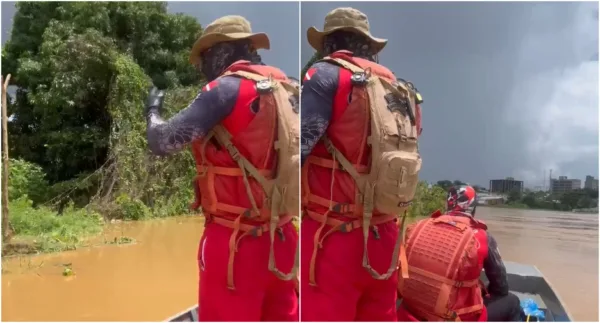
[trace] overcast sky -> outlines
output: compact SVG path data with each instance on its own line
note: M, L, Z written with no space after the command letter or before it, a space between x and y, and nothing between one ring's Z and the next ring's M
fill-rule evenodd
M487 186L490 179L511 176L524 180L526 186L542 185L543 169L553 169L553 177L560 175L584 179L585 175L598 176L598 3L466 3L400 3L332 2L326 3L302 2L301 7L302 59L305 63L314 52L306 40L306 30L313 25L322 30L324 16L335 7L352 6L368 14L373 36L389 39L388 44L380 56L380 61L401 77L413 81L423 95L423 134L420 146L423 159L421 178L430 181L458 179Z
M306 29L312 25L322 29L324 17L331 9L342 6L353 6L369 15L373 35L390 40L379 60L398 75L415 83L424 96L424 130L420 146L424 162L421 178L425 180L456 179L487 186L490 179L511 176L524 180L528 187L542 184L544 169L553 169L554 177L561 175L584 179L585 175L598 176L598 3L428 3L304 2L301 6L301 60L305 63L313 52L306 41ZM202 26L225 14L240 14L249 19L254 30L269 33L273 49L261 52L265 61L281 68L290 75L298 75L298 3L200 3L170 2L169 12L182 12L197 17ZM2 2L2 44L9 31L15 3Z

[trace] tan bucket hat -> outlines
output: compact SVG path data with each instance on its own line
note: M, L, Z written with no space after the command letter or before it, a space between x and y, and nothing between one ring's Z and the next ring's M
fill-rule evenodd
M370 34L370 28L367 16L359 10L348 7L344 7L340 8L337 8L328 13L325 18L323 31L319 31L316 27L310 27L307 31L307 38L310 45L319 52L323 50L323 45L324 37L338 30L345 30L357 32L371 39L373 43L375 51L377 52L381 51L387 43L387 39L383 39L374 37Z
M234 15L229 15L217 19L205 27L203 32L194 44L189 57L190 63L195 65L200 63L200 54L216 44L223 42L242 39L251 39L255 49L270 49L270 42L268 36L264 33L252 33L251 27L249 21L242 16Z

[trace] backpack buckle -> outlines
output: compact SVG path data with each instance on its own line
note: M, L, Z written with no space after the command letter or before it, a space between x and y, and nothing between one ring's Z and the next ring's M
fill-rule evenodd
M269 78L261 80L256 83L256 88L259 94L265 94L273 92L274 84L270 76Z
M352 85L357 86L364 86L367 84L369 79L371 75L371 70L372 69L368 68L361 72L355 72L351 77L351 81Z

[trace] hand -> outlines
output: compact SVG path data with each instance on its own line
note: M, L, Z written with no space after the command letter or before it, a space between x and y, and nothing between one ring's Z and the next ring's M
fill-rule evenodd
M163 104L164 100L164 95L165 95L164 91L160 90L154 86L152 86L152 87L149 91L149 92L146 103L145 110L145 114L147 115L150 110L154 109L158 109L158 110L162 109Z

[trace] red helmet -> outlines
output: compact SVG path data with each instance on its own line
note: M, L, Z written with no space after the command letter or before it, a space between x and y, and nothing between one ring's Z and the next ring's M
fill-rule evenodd
M470 186L462 186L458 188L452 187L448 190L447 199L447 211L453 211L469 213L473 216L475 212L476 202L477 197L476 192L474 188Z

